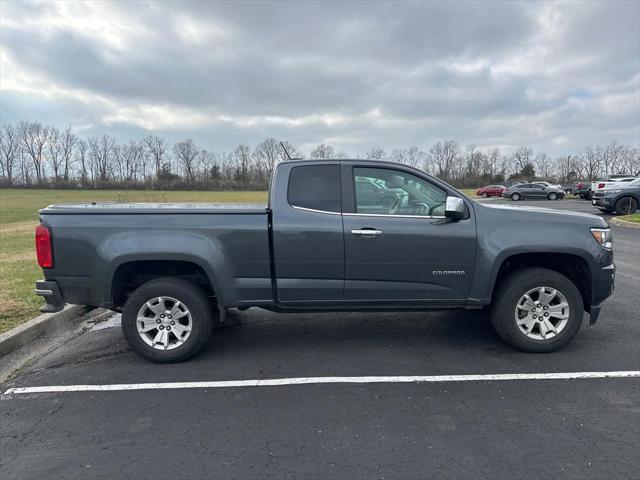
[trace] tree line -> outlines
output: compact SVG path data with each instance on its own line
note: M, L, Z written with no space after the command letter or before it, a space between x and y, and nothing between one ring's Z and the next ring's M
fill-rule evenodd
M5 124L0 127L0 187L64 188L96 188L186 190L265 190L272 172L278 163L292 158L305 158L306 154L290 142L268 138L253 147L241 144L229 152L217 152L198 147L190 137L172 144L156 134L124 143L107 134L85 138L77 136L71 127L60 129L34 121L22 121L15 124ZM394 161L422 169L458 187L468 187L519 180L545 180L566 183L620 173L640 175L640 150L638 145L623 145L614 141L606 145L589 145L567 156L551 157L524 145L508 155L495 148L484 151L473 145L462 146L454 140L437 141L426 151L415 146L387 151L381 148L374 148L364 154L352 155L322 143L309 152L308 158L320 159L341 158L364 158Z

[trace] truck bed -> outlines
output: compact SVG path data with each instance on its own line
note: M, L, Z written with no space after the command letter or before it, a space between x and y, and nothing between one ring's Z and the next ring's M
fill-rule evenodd
M266 205L262 204L236 203L119 203L106 202L102 203L77 203L52 205L40 210L40 214L52 215L63 214L107 214L111 215L118 214L162 214L166 213L175 214L245 214L249 215L266 214Z

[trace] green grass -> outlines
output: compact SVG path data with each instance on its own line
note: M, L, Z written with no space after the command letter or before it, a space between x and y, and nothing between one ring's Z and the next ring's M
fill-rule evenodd
M39 190L1 189L0 194L0 334L38 315L42 299L33 294L34 282L43 276L36 262L34 247L34 229L38 221L38 210L51 204L58 203L101 201L128 202L239 202L266 203L268 193L259 191L243 192L232 191L214 192L190 191L186 192L79 190Z
M640 213L635 214L617 217L621 220L636 223L640 223Z

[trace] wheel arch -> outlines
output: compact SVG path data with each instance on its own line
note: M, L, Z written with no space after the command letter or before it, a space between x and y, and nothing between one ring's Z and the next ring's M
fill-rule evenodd
M133 258L121 258L112 264L106 295L114 308L121 308L128 297L136 288L150 280L163 277L175 277L187 279L200 286L220 305L223 293L220 288L218 278L209 265L200 258L182 254L172 254L160 257L152 255L144 256L137 255Z
M574 283L580 292L585 309L589 311L591 303L592 291L592 273L589 262L586 258L576 253L560 252L507 252L500 258L496 260L496 266L492 274L490 297L494 299L497 291L503 282L512 274L525 268L536 267L546 268L562 274Z

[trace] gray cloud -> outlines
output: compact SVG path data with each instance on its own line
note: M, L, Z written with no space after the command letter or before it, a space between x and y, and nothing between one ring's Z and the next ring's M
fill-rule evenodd
M509 2L225 2L3 3L1 18L2 68L0 85L2 122L36 119L60 125L72 124L84 134L111 132L125 139L154 132L176 138L191 136L202 146L229 150L238 142L252 144L267 136L286 138L305 146L328 141L355 155L377 145L389 148L408 144L424 147L445 137L485 147L500 146L508 150L525 143L553 154L566 154L587 143L616 141L636 144L640 142L640 2L577 3Z

